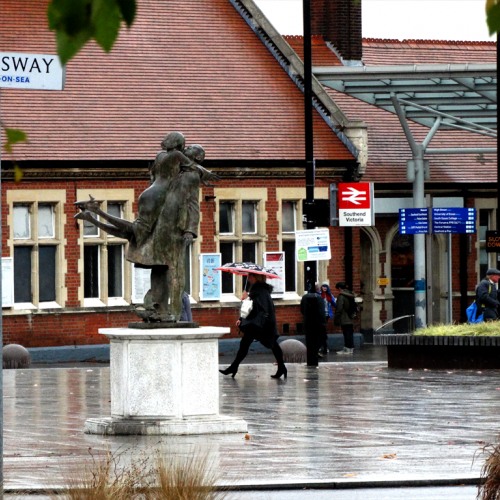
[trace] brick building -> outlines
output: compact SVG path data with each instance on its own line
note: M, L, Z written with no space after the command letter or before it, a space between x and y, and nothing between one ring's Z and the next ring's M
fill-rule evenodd
M342 93L324 87L348 118L364 120L368 127L368 144L366 168L362 172L362 181L374 183L376 220L374 227L361 228L360 237L361 257L360 289L363 300L363 310L361 316L361 331L368 333L387 320L414 313L413 264L413 236L399 234L398 208L412 207L412 185L406 178L406 161L412 158L410 147L398 118L395 114ZM452 294L452 321L466 321L465 309L473 299L477 283L483 278L488 267L498 267L493 253L487 254L485 248L485 230L497 228L495 209L497 205L497 158L495 154L442 154L430 157L430 180L425 182L425 193L435 206L475 207L477 224L475 234L453 234L451 242ZM393 40L363 39L362 62L365 66L375 66L474 63L497 63L497 42L468 42L420 40ZM427 281L427 290L432 299L432 306L427 308L428 323L445 323L448 318L448 243L446 234L432 234L427 253L427 268L433 271ZM439 130L432 140L432 148L496 148L496 138L459 130ZM319 56L332 45L317 36L313 48L318 55L312 65L317 68L330 65ZM422 141L430 129L410 121L410 129L416 141ZM300 55L302 50L302 37L284 37ZM387 278L388 285L378 284L377 278ZM484 105L496 114L496 104ZM400 323L395 327L405 329L408 324Z
M134 220L138 195L149 185L148 169L166 133L175 130L183 132L188 143L202 144L206 151L205 167L218 173L222 179L215 188L200 188L201 218L199 236L191 249L188 281L194 320L206 325L231 326L234 335L242 287L241 277L223 279L221 301L200 302L199 253L221 252L223 261L262 261L264 251L284 251L286 256L286 294L275 302L280 331L295 334L302 320L297 306L304 289L303 264L294 264L294 230L301 227L302 209L301 199L305 198L303 100L298 58L251 2L216 0L173 3L139 0L136 22L130 30L123 29L113 51L108 55L92 44L68 64L64 92L2 90L2 119L10 128L21 128L29 134L30 144L16 146L14 157L2 157L3 258L14 258L14 304L4 308L4 342L17 342L29 347L103 343L97 328L125 325L136 318L133 313L134 269L124 258L125 242L74 220L74 202L92 195L103 201L103 210ZM316 197L329 198L329 183L357 175L359 152L355 144L364 126L346 121L343 133L337 125L341 112L326 92L316 103L314 144L317 161ZM55 54L54 36L46 29L45 2L2 2L0 15L9 21L0 28L1 51ZM335 258L319 265L319 280L343 280L343 229L337 228L330 233ZM14 183L13 159L24 171L22 182ZM359 252L355 251L355 276L358 283Z
M223 261L262 260L264 252L285 251L286 275L284 297L275 301L280 334L300 334L301 318L298 306L304 287L303 264L294 262L295 230L301 228L303 200L305 196L302 72L302 39L280 36L251 0L219 0L179 2L139 1L136 21L130 30L124 30L110 55L91 44L68 65L64 92L2 90L2 120L7 126L27 131L30 144L15 146L15 157L2 157L2 257L14 259L14 304L4 308L4 343L20 343L28 347L101 344L98 328L124 325L136 319L132 305L137 283L132 266L123 258L125 242L74 221L74 202L92 196L103 201L103 210L134 220L138 195L149 185L148 169L165 134L176 129L184 133L188 144L198 143L207 150L204 165L222 178L215 188L200 188L201 221L198 238L190 249L188 284L194 319L204 325L230 326L234 337L243 279L225 277L220 301L200 301L200 253L220 253ZM329 198L329 185L349 179L374 181L377 199L410 196L403 169L409 152L396 117L327 88L313 78L314 108L314 150L316 161L316 198ZM423 63L438 57L461 60L496 57L496 44L439 44L361 40L360 7L347 0L313 0L313 65ZM402 309L392 305L412 287L376 286L377 277L394 275L393 256L396 216L392 213L379 213L375 228L352 229L352 251L346 250L343 227L330 227L332 259L319 265L317 278L332 283L345 279L345 259L352 261L354 291L362 295L364 302L359 328L368 333ZM495 160L486 156L479 159L440 158L429 191L436 196L461 196L466 205L481 209L479 220L493 225ZM0 16L9 20L0 27L0 50L6 52L55 53L54 35L46 29L46 3L5 0L0 5ZM482 244L470 237L468 292L472 293L484 259ZM24 169L22 182L14 183L13 159ZM327 12L333 12L334 31L323 23ZM399 276L411 271L411 256ZM459 135L441 140L468 140ZM478 162L485 168L477 175Z

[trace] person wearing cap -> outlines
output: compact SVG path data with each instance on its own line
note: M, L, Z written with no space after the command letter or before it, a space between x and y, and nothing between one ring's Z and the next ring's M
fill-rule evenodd
M498 315L497 308L500 303L499 303L497 295L497 284L500 278L500 271L491 267L486 273L486 278L479 283L476 292L478 308L483 311L483 315L484 321L492 321L498 319Z

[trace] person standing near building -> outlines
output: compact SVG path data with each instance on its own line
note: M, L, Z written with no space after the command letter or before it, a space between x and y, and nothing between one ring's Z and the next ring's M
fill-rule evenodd
M497 284L500 277L500 270L489 268L486 274L486 278L479 283L476 292L478 303L477 303L479 310L478 315L482 310L484 321L492 321L498 319L498 305L500 304L498 300Z
M334 317L334 310L336 307L336 301L333 295L330 290L329 286L327 282L322 282L321 289L320 293L325 302L325 321L323 327L321 342L322 349L323 355L329 352L327 344L328 335L327 337L326 327L328 320ZM321 354L321 348L320 351Z
M186 291L184 291L182 301L182 310L181 314L180 321L188 322L192 322L193 321L191 309L190 304L190 300L189 296Z
M319 284L315 283L315 293L307 293L301 298L300 310L303 317L303 323L306 334L306 342L309 342L308 349L313 349L313 352L317 352L319 342L323 343L323 332L325 332L325 327L326 323L325 318L325 301L321 296L321 292ZM322 355L318 351L318 357L322 357ZM316 345L311 346L311 342Z
M337 352L337 354L352 354L354 350L354 323L350 314L351 304L355 298L355 294L348 290L346 285L343 281L336 284L336 289L340 291L337 300L336 309L334 319L334 325L341 326L344 338L344 346L342 350Z

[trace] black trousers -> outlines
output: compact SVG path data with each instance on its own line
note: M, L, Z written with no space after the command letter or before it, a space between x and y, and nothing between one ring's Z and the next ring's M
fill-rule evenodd
M248 353L250 347L252 343L255 339L252 335L244 334L241 340L239 348L236 357L231 366L237 366L241 363ZM275 341L272 350L279 367L280 366L284 365L283 355L282 350L277 341Z
M329 317L327 314L325 321L325 324L321 324L320 327L319 343L321 348L326 352L327 348L327 343L328 335L327 337L326 327Z
M354 348L354 337L353 339L354 331L354 325L350 324L346 324L348 325L343 325L341 326L343 333L344 339L344 343L345 347L350 349Z

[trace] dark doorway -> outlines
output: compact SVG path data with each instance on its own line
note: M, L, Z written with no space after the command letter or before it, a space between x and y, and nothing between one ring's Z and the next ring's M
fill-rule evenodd
M393 306L393 319L402 316L415 314L414 283L414 240L413 235L402 235L398 233L394 236L391 246L391 283L394 297ZM394 323L394 329L396 333L408 333L409 322L408 319L403 319Z

